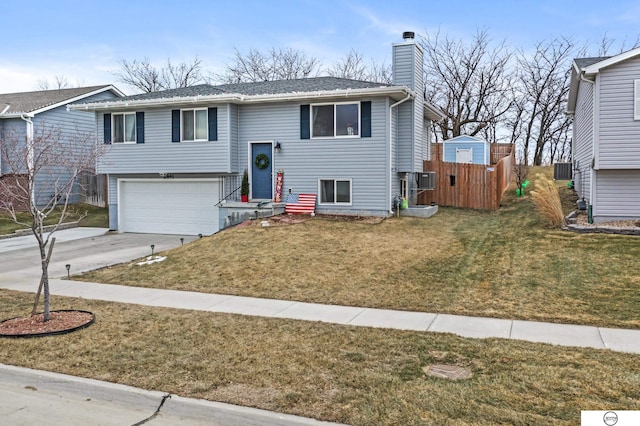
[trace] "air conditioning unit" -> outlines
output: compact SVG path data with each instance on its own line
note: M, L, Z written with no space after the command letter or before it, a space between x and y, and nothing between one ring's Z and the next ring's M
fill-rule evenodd
M566 163L554 163L554 180L572 180L572 163L568 162Z
M427 172L425 173L419 174L419 180L418 184L419 188L417 189L426 190L431 190L435 189L436 181L436 172Z

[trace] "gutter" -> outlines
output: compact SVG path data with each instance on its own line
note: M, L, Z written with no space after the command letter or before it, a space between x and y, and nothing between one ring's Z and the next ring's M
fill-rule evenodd
M593 92L592 99L593 103L592 110L592 157L590 171L590 179L589 204L593 207L595 195L595 166L596 144L597 143L596 136L596 116L597 110L596 99L597 95L595 87L595 81L585 78L585 72L584 70L579 73L579 79L593 86ZM583 187L583 176L581 170L581 187ZM593 223L591 218L589 223Z
M393 178L392 155L392 133L393 127L392 123L393 117L393 109L397 106L407 101L413 97L413 93L410 91L404 99L400 100L393 104L389 108L389 201L389 214L393 215L393 191L392 182Z
M201 95L197 96L133 100L118 100L106 102L99 102L80 104L73 104L68 106L69 110L90 111L109 110L119 108L148 107L159 107L175 105L195 104L217 102L226 103L259 103L279 101L281 102L316 99L364 96L388 96L401 94L414 97L414 92L404 86L389 86L385 87L354 89L350 89L308 92L299 92L279 94L252 95L234 94Z

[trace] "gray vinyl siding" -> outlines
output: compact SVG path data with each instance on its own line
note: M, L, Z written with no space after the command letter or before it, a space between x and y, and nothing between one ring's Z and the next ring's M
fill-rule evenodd
M239 168L239 152L240 148L238 140L239 136L239 127L240 123L239 108L236 104L230 104L227 106L229 119L227 124L229 137L228 139L230 154L230 172L235 173L242 173L245 168Z
M424 93L423 70L423 53L420 47L413 42L393 45L393 76L394 84L403 85L411 89L416 95L415 99L407 101L398 106L398 168L400 172L421 172L424 147L423 143L424 131Z
M598 76L599 98L599 115L597 167L601 169L640 169L640 120L634 120L634 79L640 79L640 58L625 61L600 71Z
M32 119L34 127L34 138L49 128L60 132L60 143L65 145L80 144L90 148L95 145L97 138L94 114L80 111L68 110L65 105L38 114ZM73 172L63 167L43 168L37 176L35 182L35 199L37 205L44 205L51 200L55 192L56 184L63 185L71 179ZM110 99L116 97L110 92L103 92L83 99L84 102L92 102ZM75 203L79 201L81 189L77 180L71 192L70 202Z
M596 194L597 204L594 208L593 212L594 222L600 222L614 220L640 219L640 170L601 170L597 172L596 188Z
M18 119L8 119L0 120L0 132L1 130L0 137L10 139L16 138L23 141L26 141L26 123L22 119L16 118ZM20 172L20 170L12 170L12 168L16 168L16 166L11 167L7 162L3 162L0 158L0 174Z
M590 203L591 167L591 163L593 156L593 95L594 85L580 81L579 86L574 117L573 130L573 147L574 175L575 187L579 197L584 198Z
M218 141L212 141L172 143L171 109L132 110L131 112L144 111L145 129L145 142L140 144L130 144L114 143L110 145L107 153L99 163L98 169L100 173L110 174L141 173L222 173L231 172L229 130L229 108L225 105L220 105L217 110L218 118ZM104 114L97 113L98 129L103 129ZM104 136L102 132L99 136L99 142L104 143Z
M424 104L425 100L424 96L423 65L423 51L417 44L414 50L413 66L414 72L414 84L413 89L416 96L414 103L414 115L413 119L414 129L414 140L412 144L413 154L413 159L412 172L423 172L424 142Z
M295 193L311 193L318 194L318 179L344 178L352 180L352 206L335 205L327 206L317 205L318 212L340 211L345 213L357 211L369 212L378 211L387 211L388 177L388 152L387 102L386 98L372 98L372 105L372 138L328 138L300 139L300 103L244 105L240 106L240 117L238 169L243 170L249 167L248 160L249 142L281 142L282 152L273 156L273 171L284 169L283 194L287 194L289 187ZM337 102L345 102L344 98L333 100ZM357 102L366 99L352 99Z

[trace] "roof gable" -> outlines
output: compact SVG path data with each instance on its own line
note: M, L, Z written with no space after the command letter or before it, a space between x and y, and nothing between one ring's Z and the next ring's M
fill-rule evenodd
M459 142L468 143L488 143L488 141L486 141L477 137L472 136L468 135L460 135L443 141L443 143Z
M12 93L4 94L0 94L0 115L15 116L22 114L28 114L33 115L86 98L93 95L107 91L111 91L118 96L123 96L123 93L111 85L101 85L76 88Z

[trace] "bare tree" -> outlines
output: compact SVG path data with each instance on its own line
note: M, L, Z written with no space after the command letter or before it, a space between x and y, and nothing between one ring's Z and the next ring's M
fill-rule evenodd
M58 75L54 77L52 84L48 79L41 79L37 81L37 88L40 90L52 90L69 88L71 87L67 78L63 75Z
M597 47L597 56L604 57L617 54L640 46L640 35L636 36L635 41L631 42L626 38L619 42L614 38L610 37L605 33L599 41ZM617 48L615 47L617 44Z
M212 78L223 83L232 83L255 82L298 79L316 76L319 72L320 64L316 58L308 56L302 52L294 49L272 48L266 52L262 52L256 49L252 49L246 54L242 54L236 49L233 61L225 66L224 73L213 75Z
M372 59L368 66L365 62L365 58L360 53L353 49L340 60L325 71L330 76L342 78L377 82L387 84L392 84L392 76L391 67L383 63L379 65Z
M522 158L519 158L513 166L513 170L519 195L523 195L524 188L524 184L527 179L529 171L529 166L524 163Z
M574 52L574 44L569 39L556 39L549 42L538 42L532 55L521 50L517 57L518 71L514 86L516 93L516 100L512 107L510 120L506 121L514 136L514 140L521 149L524 164L540 165L544 163L552 163L558 152L559 145L568 138L571 121L564 113L569 90L570 65Z
M125 59L119 60L120 69L113 73L117 80L133 87L143 92L152 92L169 89L189 87L197 84L204 83L202 72L201 60L196 57L189 62L182 62L178 64L173 64L169 58L162 67L158 67L152 64L149 59L145 57L141 60L133 60L129 61Z
M80 174L87 172L94 172L97 158L104 153L105 145L96 145L94 136L80 134L74 135L65 134L58 128L41 123L35 131L28 127L26 139L24 133L9 132L0 139L0 159L6 172L0 179L0 210L6 210L15 222L30 228L38 243L41 263L41 274L40 287L34 302L34 314L42 288L44 296L44 321L50 320L50 299L48 267L54 241L51 237L69 215L69 203L78 190ZM44 220L52 214L55 209L60 216L54 225L45 231ZM17 212L21 211L28 211L30 222L23 222Z
M427 98L445 113L446 117L437 124L444 140L463 134L476 135L489 126L496 126L501 117L508 111L512 103L510 87L512 77L509 65L512 55L504 43L492 47L486 29L477 32L470 42L442 37L437 33L432 36L427 34L421 37L420 43L425 53L425 85Z

